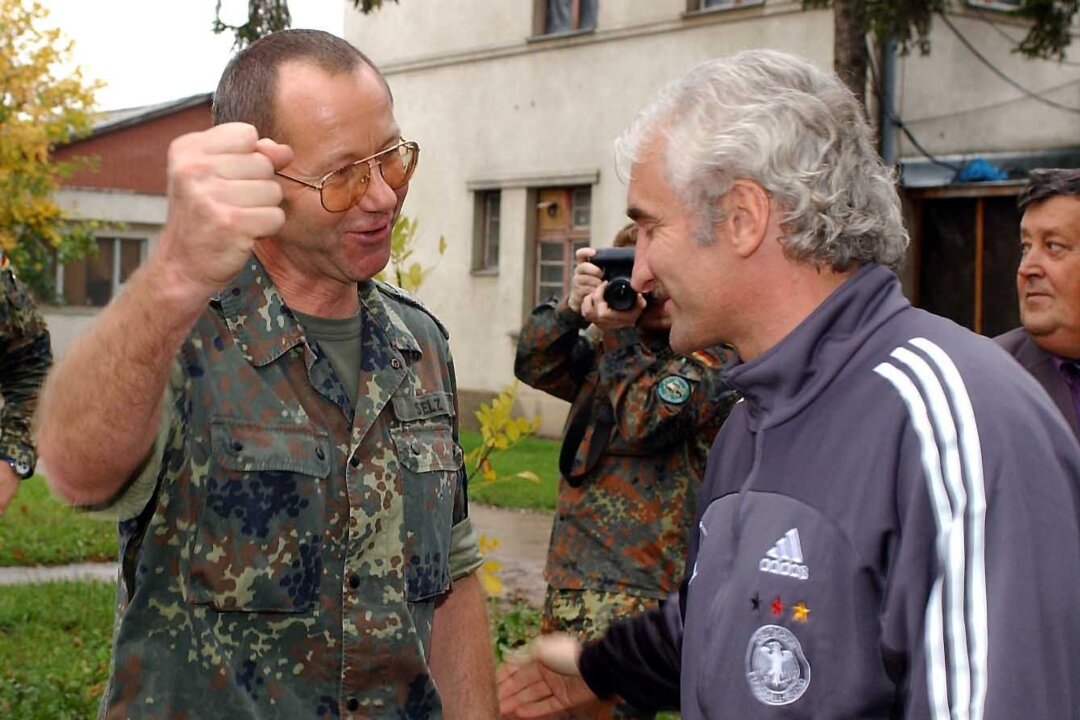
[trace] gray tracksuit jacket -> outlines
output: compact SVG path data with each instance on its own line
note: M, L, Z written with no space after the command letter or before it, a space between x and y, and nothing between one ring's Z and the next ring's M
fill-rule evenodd
M678 705L684 719L711 718L1075 719L1080 717L1080 447L1043 391L992 342L908 305L892 272L873 264L859 270L794 331L765 354L730 370L726 378L743 396L723 428L710 454L687 582L662 610L614 627L603 639L587 646L580 661L584 678L599 695L619 694L646 710Z

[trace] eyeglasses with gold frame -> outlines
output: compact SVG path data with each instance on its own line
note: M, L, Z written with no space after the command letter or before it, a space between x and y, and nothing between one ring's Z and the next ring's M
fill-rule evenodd
M417 143L401 139L397 144L325 174L318 181L313 182L279 172L275 175L319 191L321 204L328 212L337 213L346 211L360 201L368 189L373 171L378 167L385 182L395 190L406 184L414 173L419 157L419 147Z

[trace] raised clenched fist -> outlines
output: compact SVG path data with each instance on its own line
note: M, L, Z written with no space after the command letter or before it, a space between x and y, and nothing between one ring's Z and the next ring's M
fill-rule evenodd
M273 172L291 162L292 152L289 147L258 136L255 127L242 123L227 123L204 131L181 136L171 143L168 153L168 207L166 223L154 261L181 293L196 303L203 303L240 271L250 254L256 238L270 236L279 231L286 219L280 205L282 192Z

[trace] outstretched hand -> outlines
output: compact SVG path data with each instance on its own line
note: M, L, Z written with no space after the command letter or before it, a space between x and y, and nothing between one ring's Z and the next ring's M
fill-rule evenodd
M582 645L570 635L557 633L538 637L521 655L509 659L498 671L498 695L501 717L511 720L519 720L556 717L597 700L580 675L577 665Z

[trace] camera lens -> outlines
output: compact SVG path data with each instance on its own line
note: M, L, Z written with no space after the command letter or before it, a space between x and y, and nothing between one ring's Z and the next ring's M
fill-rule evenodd
M637 298L637 293L632 286L628 278L619 277L611 280L604 292L604 300L613 310L622 311L629 310L636 306Z

